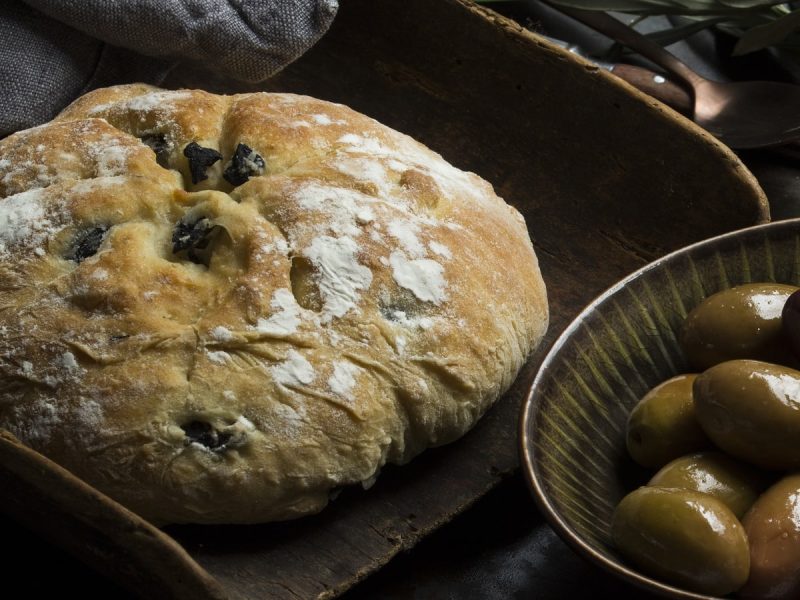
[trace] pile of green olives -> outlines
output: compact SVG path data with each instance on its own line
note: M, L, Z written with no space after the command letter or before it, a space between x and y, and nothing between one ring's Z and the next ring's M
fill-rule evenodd
M680 375L658 385L640 400L628 417L626 443L631 458L642 466L658 470L646 485L628 494L617 506L612 522L612 538L620 553L650 575L693 591L720 596L736 592L738 597L760 599L800 599L800 360L800 287L770 283L740 285L708 297L686 316L679 343L695 373Z

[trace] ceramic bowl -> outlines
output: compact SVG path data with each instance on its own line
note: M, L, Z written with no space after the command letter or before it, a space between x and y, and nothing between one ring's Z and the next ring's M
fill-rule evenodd
M625 444L626 419L631 409L652 386L689 369L678 344L679 329L688 312L706 297L722 289L749 282L776 282L800 285L800 218L744 229L688 246L652 263L613 286L585 308L556 341L544 360L522 409L520 436L523 468L539 506L557 533L580 554L615 574L650 591L677 598L706 598L648 577L624 561L611 544L610 525L614 509L623 496L648 480L652 473L637 466L627 455Z

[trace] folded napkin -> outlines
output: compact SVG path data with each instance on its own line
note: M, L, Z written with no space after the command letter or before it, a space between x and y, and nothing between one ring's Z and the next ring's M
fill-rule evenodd
M317 41L328 28L339 8L336 0L5 0L0 5L0 120L0 136L47 121L77 96L95 87L137 81L158 84L183 61L232 78L250 82L266 79L297 58Z

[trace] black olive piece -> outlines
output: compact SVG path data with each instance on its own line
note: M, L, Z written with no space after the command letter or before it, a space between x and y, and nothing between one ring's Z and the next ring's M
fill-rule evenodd
M383 318L390 321L397 321L398 317L397 313L399 312L396 308L392 307L384 306L380 306L379 310Z
M197 443L206 447L214 451L220 451L225 449L226 444L230 441L232 434L218 431L209 423L204 421L192 421L180 426L185 433L188 443Z
M217 151L211 148L206 148L201 146L195 142L190 142L184 149L183 153L189 160L189 166L191 174L192 183L195 184L208 178L205 171L216 162L222 159L222 155Z
M185 252L187 257L191 262L208 266L210 262L212 243L218 234L220 228L212 224L209 219L203 217L195 221L182 220L178 222L172 236L173 254Z
M410 295L400 291L387 301L382 301L379 305L379 310L381 314L386 320L393 321L399 321L403 319L402 315L408 318L412 318L420 315L421 311L420 303Z
M170 148L170 144L167 140L165 134L148 134L141 137L142 142L153 150L156 156L157 163L161 166L166 168L168 164L168 157Z
M109 228L108 226L99 226L80 232L73 241L72 245L65 255L65 258L79 263L85 259L96 254L100 246L105 238Z
M263 174L265 163L264 159L247 145L239 143L236 148L235 152L223 174L223 178L234 186L240 185L248 181L251 176L255 176Z
M117 335L114 335L110 337L110 341L115 342L120 341L126 339L130 337L130 335L126 334L121 334Z

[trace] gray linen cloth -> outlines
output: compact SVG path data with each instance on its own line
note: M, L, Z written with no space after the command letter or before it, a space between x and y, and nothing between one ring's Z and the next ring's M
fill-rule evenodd
M137 81L159 84L172 69L180 68L181 63L204 68L230 78L251 82L264 80L297 58L317 41L329 27L338 9L338 0L1 0L0 8L0 136L47 121L78 96L95 87Z

